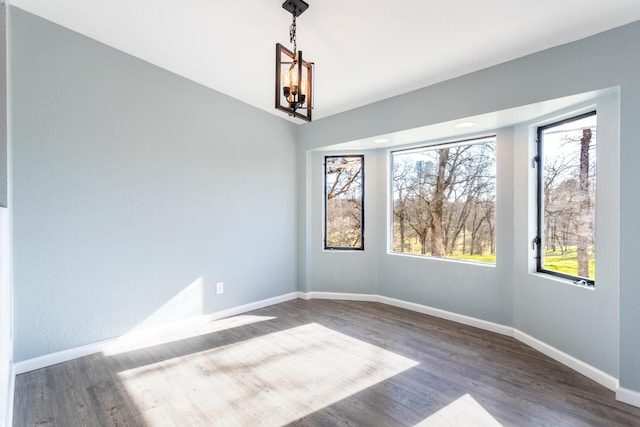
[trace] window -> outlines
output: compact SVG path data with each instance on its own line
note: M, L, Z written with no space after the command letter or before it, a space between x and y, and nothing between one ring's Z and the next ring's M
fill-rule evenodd
M392 192L393 196L392 229L392 251L398 253L433 256L472 261L494 263L496 258L495 237L495 220L496 180L495 176L496 154L495 136L453 143L392 152Z
M596 127L597 119L596 111L540 127L537 131L537 152L536 161L538 166L537 213L537 235L535 239L537 251L537 271L571 279L577 284L595 286L595 226L596 188Z
M364 250L364 155L354 156L325 156L325 249L339 250L343 249Z

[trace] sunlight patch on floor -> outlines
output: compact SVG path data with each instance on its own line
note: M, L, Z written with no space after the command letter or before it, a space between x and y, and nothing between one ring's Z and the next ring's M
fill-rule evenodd
M455 426L476 427L503 427L500 423L469 394L465 394L430 416L419 423L414 427L451 427Z
M129 395L150 425L165 425L169 416L177 425L201 424L205 419L216 425L284 425L330 405L417 365L415 361L340 333L315 323L272 333L216 348L121 372L119 376Z
M185 339L231 329L274 319L276 317L268 316L244 315L239 315L231 317L203 323L193 323L189 326L186 321L178 323L173 327L168 327L164 326L155 330L151 330L138 333L129 334L117 339L104 350L103 354L110 356L137 350L144 348L177 341Z

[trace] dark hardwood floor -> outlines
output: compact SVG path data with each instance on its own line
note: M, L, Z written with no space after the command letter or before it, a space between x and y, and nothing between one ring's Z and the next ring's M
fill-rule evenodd
M375 303L316 300L295 300L218 321L187 334L173 333L143 341L125 342L107 351L17 376L13 426L284 426L624 426L640 426L640 409L615 401L614 393L512 338L409 311Z

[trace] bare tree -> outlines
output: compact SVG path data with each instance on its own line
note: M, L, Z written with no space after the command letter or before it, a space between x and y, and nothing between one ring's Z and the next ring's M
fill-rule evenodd
M575 247L575 257L565 258L563 266L556 266L552 261L548 268L570 274L589 278L589 262L594 259L590 249L595 244L594 227L594 214L596 167L595 149L596 145L594 129L595 123L595 116L576 125L568 127L566 123L545 130L543 136L544 167L543 172L543 207L545 251L555 251L559 247L562 256L566 256Z
M411 183L410 176L411 166L409 161L406 158L401 161L394 161L393 166L393 179L394 203L393 207L394 223L397 227L399 235L398 244L394 238L393 249L405 253L407 237L408 213L407 206Z
M420 244L420 253L438 256L453 256L465 252L467 231L472 232L469 226L468 218L473 213L483 221L476 221L477 228L474 233L475 252L482 252L485 248L493 254L495 243L488 241L479 241L496 238L492 229L496 225L492 219L490 225L486 224L489 215L494 215L494 209L487 210L481 203L495 203L495 144L468 144L413 152L394 156L393 176L394 206L394 250L405 252L411 251L409 241L414 237Z
M445 191L450 184L452 179L454 170L447 168L449 159L450 149L445 147L444 149L437 150L439 159L437 176L434 188L433 201L433 206L430 226L431 232L431 253L432 255L441 257L445 255L443 218L444 214L444 197Z
M544 165L544 180L543 184L544 210L544 222L545 244L546 248L555 251L557 245L563 255L569 242L570 231L576 212L573 200L576 194L573 177L573 172L576 166L573 157L566 151L561 151L553 158L546 157ZM569 145L574 141L566 136L562 148Z
M577 248L578 276L589 277L588 267L589 265L588 247L591 240L589 228L590 226L591 214L589 188L589 151L592 135L591 128L583 129L583 134L580 143L580 163L579 172L580 176L578 197L579 201L579 208L577 230Z
M326 245L330 247L359 247L362 243L362 189L361 185L362 169L362 157L344 157L336 156L326 158L326 174Z

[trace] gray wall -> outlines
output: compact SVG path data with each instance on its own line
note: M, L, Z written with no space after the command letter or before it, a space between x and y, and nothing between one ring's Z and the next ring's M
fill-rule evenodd
M6 106L7 102L6 85L6 10L4 4L0 4L0 207L0 223L0 423L8 421L10 409L8 399L10 392L10 380L12 359L11 350L11 324L12 320L11 301L10 260L10 226L9 211L6 207L7 203L7 113Z
M514 191L514 212L516 221L513 229L514 277L514 325L524 332L568 353L572 356L618 378L620 353L620 306L619 249L620 245L619 222L619 144L619 95L615 93L600 97L594 101L598 120L597 138L596 239L596 289L592 290L570 285L548 276L528 273L535 270L535 260L529 243L535 234L535 215L527 208L535 205L536 171L528 166L535 152L533 143L527 145L526 140L533 141L532 129L525 125L516 126L513 164L515 168L513 188L520 191Z
M324 155L339 154L335 152L314 152L311 157L312 164L311 173L312 190L311 205L311 230L312 236L311 255L308 267L314 291L366 294L377 294L377 276L376 251L378 234L377 229L377 211L368 207L377 205L378 198L384 198L384 192L379 192L373 185L377 178L377 160L369 151L365 153L364 167L365 193L364 244L365 250L349 251L336 250L330 251L324 251ZM340 153L344 155L349 153Z
M497 181L496 242L498 262L494 265L465 263L393 254L388 254L386 221L380 220L379 241L385 243L377 248L378 260L378 287L382 295L417 303L505 325L512 325L513 297L513 279L511 230L513 229L512 198L513 188L512 159L513 136L511 130L500 130L497 135ZM389 186L388 163L386 150L381 150L378 154L378 175L383 178L378 182L378 192L385 194ZM378 216L386 218L388 211L386 201L378 206Z
M15 339L15 361L19 361L114 337L129 332L296 291L295 125L12 7L11 52L13 136ZM215 296L215 282L225 282L225 294Z
M595 292L578 294L567 287L518 282L528 271L517 273L514 256L523 254L523 238L510 244L517 253L499 253L515 264L493 268L471 266L467 268L446 268L432 260L414 260L387 254L385 247L371 249L380 251L377 267L379 293L483 319L512 325L614 376L619 375L621 387L640 392L640 372L637 368L640 351L640 290L635 269L640 253L637 243L640 238L637 214L640 210L640 194L637 190L640 174L636 164L640 154L640 146L637 142L637 119L640 113L640 21L620 28L399 96L310 123L298 129L298 140L301 150L317 150L330 145L507 109L600 89L620 86L619 216L614 218L613 226L620 224L620 238L607 240L620 254L619 265L608 266L608 277ZM322 291L322 281L312 274L317 259L308 255L313 249L313 206L308 202L299 202L299 244L302 250L299 280L301 289ZM315 169L308 157L298 153L299 167L307 172L307 183L301 187L300 198L313 198L312 178L308 176ZM498 208L509 224L527 227L527 222L513 216L517 209ZM527 167L515 149L513 162L503 165L516 181L516 168ZM511 189L498 189L500 195L515 204L521 200L513 197L522 190L511 185ZM381 159L379 169L380 177L385 175L385 160ZM386 212L385 201L379 201L378 212ZM443 286L445 281L459 283L457 287ZM384 235L377 239L384 247ZM617 206L607 207L616 214ZM570 315L580 316L566 321Z

